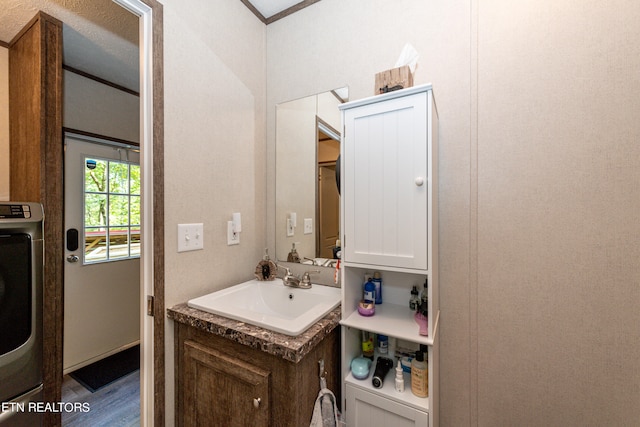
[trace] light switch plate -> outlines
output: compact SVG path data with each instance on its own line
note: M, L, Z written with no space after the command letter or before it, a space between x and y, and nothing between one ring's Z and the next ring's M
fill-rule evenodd
M313 231L313 219L311 218L305 218L304 221L304 234L311 234Z
M204 238L203 233L203 223L194 223L190 224L178 224L178 252L199 250L203 249Z
M289 218L287 218L286 221L286 235L287 237L291 237L294 236L294 228L292 220Z

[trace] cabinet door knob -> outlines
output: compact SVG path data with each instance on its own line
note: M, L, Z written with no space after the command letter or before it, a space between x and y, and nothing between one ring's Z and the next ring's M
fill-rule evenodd
M253 405L255 408L259 408L261 402L261 398L254 398L253 401Z
M416 177L415 182L416 186L422 186L424 183L424 178L419 176L420 177Z

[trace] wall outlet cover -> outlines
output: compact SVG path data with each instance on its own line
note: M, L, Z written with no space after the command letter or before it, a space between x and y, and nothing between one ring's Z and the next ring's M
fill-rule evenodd
M232 221L228 221L227 224L227 243L229 246L234 245L238 245L240 242L240 233L235 231L234 230L234 222Z

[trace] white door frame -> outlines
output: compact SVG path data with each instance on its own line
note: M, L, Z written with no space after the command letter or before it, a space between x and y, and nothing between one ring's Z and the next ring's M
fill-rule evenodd
M154 296L154 276L153 253L154 243L153 232L153 94L152 9L140 0L112 0L139 17L140 83L140 107L141 193L142 200L141 213L141 265L140 269L141 295L140 320L141 360L140 399L141 406L140 419L141 426L154 426L154 372L153 365L154 359L153 350L154 346L153 317L147 315L147 295Z

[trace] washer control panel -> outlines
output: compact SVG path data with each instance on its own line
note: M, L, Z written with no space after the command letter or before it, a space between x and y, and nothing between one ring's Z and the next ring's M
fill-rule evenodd
M27 219L31 218L32 214L30 205L26 204L4 204L0 203L0 219Z

